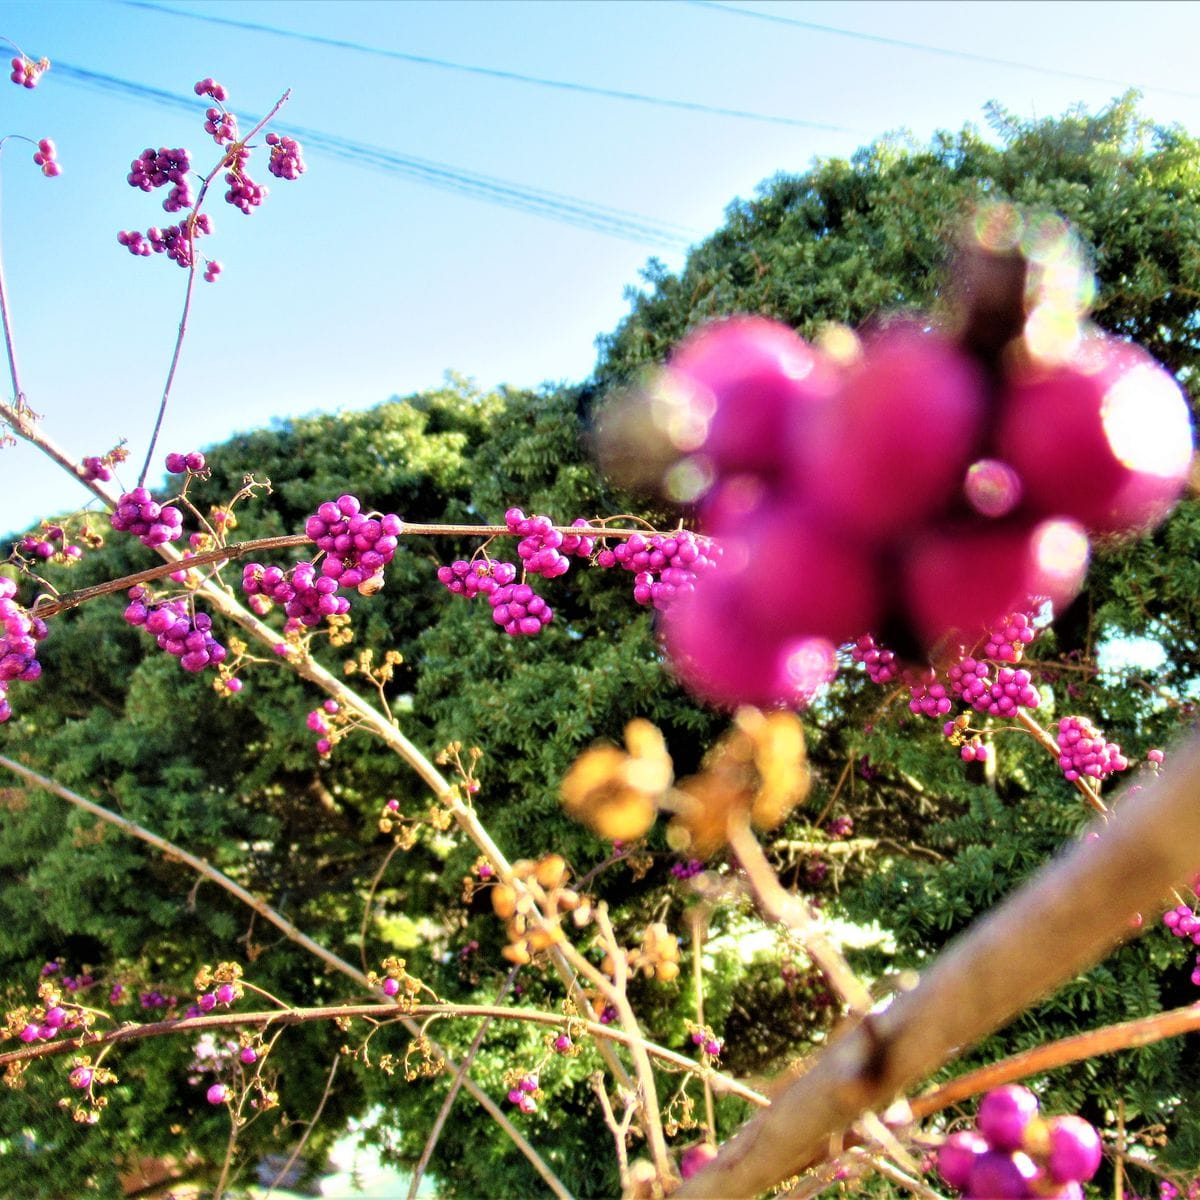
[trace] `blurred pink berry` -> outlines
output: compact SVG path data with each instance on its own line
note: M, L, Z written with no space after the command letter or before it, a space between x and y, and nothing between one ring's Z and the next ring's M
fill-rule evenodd
M689 1147L683 1152L680 1162L680 1174L685 1180L690 1178L716 1159L718 1153L717 1148L709 1143L705 1142Z
M229 1098L229 1090L227 1086L223 1084L217 1083L210 1086L207 1091L206 1096L207 1100L210 1104L217 1105L224 1103Z
M253 1047L247 1046L242 1049L239 1056L240 1060L243 1064L249 1065L257 1061L258 1056L256 1051Z

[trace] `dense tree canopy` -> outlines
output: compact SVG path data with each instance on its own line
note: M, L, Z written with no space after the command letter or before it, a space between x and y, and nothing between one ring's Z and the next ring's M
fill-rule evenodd
M483 394L460 382L360 414L299 419L216 446L201 503L221 504L251 473L271 484L238 508L238 538L296 532L318 503L347 491L413 521L497 522L510 504L560 520L638 510L661 523L676 517L614 492L588 459L589 422L603 393L663 358L686 331L711 316L755 310L815 337L826 322L861 323L897 307L938 308L955 231L980 199L1001 197L1064 214L1091 248L1098 281L1095 320L1142 343L1190 384L1200 349L1200 146L1181 130L1147 127L1128 98L1102 113L1026 123L994 111L991 140L969 129L921 147L891 140L767 183L672 275L653 263L586 387ZM462 839L428 830L382 874L364 944L358 942L364 902L393 842L377 825L387 798L415 816L429 805L419 780L362 734L319 759L304 718L315 697L273 662L254 666L235 700L188 675L121 619L119 602L101 600L55 619L39 685L24 688L0 749L211 860L343 957L372 964L395 952L446 1000L489 1001L507 973L502 931L483 898L463 899L476 851ZM403 656L386 694L407 736L433 751L454 741L483 749L477 811L512 857L559 851L581 875L608 859L612 848L561 815L557 782L582 749L640 715L662 727L681 771L693 766L725 722L692 702L662 669L652 617L632 604L628 574L580 567L546 587L557 617L538 638L504 638L483 607L446 594L435 565L472 552L474 543L409 539L389 570L386 589L356 609L354 643L318 651L336 671L366 647ZM806 805L769 845L782 878L878 936L855 960L873 977L920 964L1081 828L1086 813L1054 763L1027 737L1008 735L991 770L964 766L939 729L849 666L805 718L816 784ZM180 867L32 789L0 790L0 974L9 1007L24 1000L45 961L129 991L188 997L198 965L238 956L256 984L294 1004L346 997L346 984ZM1136 759L1190 722L1200 667L1200 511L1191 499L1148 541L1102 547L1083 597L1036 646L1047 716L1085 712ZM62 1088L33 1072L23 1091L0 1090L0 1131L30 1130L27 1155L11 1137L0 1156L0 1188L6 1195L113 1194L122 1155L179 1152L181 1129L210 1164L222 1161L227 1128L187 1080L192 1047L161 1038L120 1054L121 1083L99 1130L78 1129L54 1107ZM736 1074L771 1075L826 1031L830 1012L801 962L737 945L742 912L713 914L705 1000L707 1020L726 1036L725 1066ZM1182 1040L1061 1070L1044 1082L1044 1105L1109 1123L1119 1101L1132 1132L1161 1122L1171 1138L1162 1161L1182 1170L1200 1166L1200 1054ZM972 1052L973 1063L1075 1031L1189 1001L1191 963L1165 931L1155 928ZM611 1141L586 1080L597 1062L591 1049L546 1072L547 1105L522 1126L576 1195L614 1194ZM310 1150L318 1151L352 1114L380 1109L373 1136L401 1161L415 1161L446 1085L366 1070L343 1075ZM533 1171L471 1101L460 1097L432 1165L447 1195L539 1195ZM630 931L657 917L683 934L690 892L669 870L677 860L657 830L641 854L599 871L593 885ZM314 1111L344 1034L316 1026L287 1033L276 1049L285 1116L300 1122ZM636 985L635 1004L656 1041L684 1050L694 1006L690 983ZM487 1036L472 1075L499 1098L506 1069L540 1055L542 1034L498 1025ZM62 583L75 588L137 570L150 555L116 535ZM1161 647L1160 667L1106 666L1105 648L1130 635ZM270 1113L242 1135L247 1150L279 1151L295 1132ZM558 981L522 971L524 996L551 1010L561 1002ZM821 854L833 817L852 818L855 843ZM461 1053L475 1029L445 1021L433 1032ZM53 1150L56 1174L42 1191L28 1164ZM729 1101L723 1133L743 1114ZM404 1053L396 1036L376 1052Z

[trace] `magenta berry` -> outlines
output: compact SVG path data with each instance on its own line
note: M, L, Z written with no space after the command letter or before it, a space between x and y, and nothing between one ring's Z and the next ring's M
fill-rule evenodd
M230 1090L225 1084L215 1083L208 1088L206 1094L206 1098L209 1104L218 1105L225 1103L228 1099L230 1095Z
M1036 1096L1028 1089L1018 1085L1005 1085L986 1094L980 1103L977 1116L977 1126L994 1150L1014 1150L1021 1147L1026 1128L1037 1114L1038 1104Z
M1089 1122L1075 1115L1066 1115L1053 1118L1048 1122L1049 1149L1047 1157L1047 1171L1056 1183L1084 1182L1092 1178L1099 1166L1102 1156L1102 1146L1097 1132Z

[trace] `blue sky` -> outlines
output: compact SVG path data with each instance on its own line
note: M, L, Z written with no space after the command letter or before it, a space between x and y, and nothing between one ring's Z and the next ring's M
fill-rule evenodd
M184 273L161 257L135 259L116 243L116 231L166 223L159 194L145 195L125 183L130 160L146 146L188 146L199 169L216 161L198 100L192 113L121 89L122 82L185 97L204 75L221 80L239 114L260 115L289 87L293 93L275 128L326 135L307 149L308 174L294 184L270 180L260 155L249 170L272 187L265 205L248 218L216 198L207 253L225 266L219 283L200 286L160 451L189 450L290 415L361 407L437 385L452 370L487 386L584 379L595 364L594 340L626 312L624 293L651 254L677 268L688 244L719 226L726 205L778 171L802 172L815 157L846 156L883 133L906 129L923 142L935 129L984 124L983 105L994 99L1024 118L1057 115L1076 103L1098 108L1130 86L1142 86L1147 116L1200 129L1200 89L1193 70L1200 6L1182 3L873 3L503 2L144 3L43 1L0 8L0 34L59 63L32 93L6 83L0 91L1 132L55 138L65 174L43 180L19 141L5 145L0 220L23 387L51 434L75 457L103 452L124 436L139 464L165 376L183 297ZM0 532L82 501L84 493L24 446L0 449ZM412 57L786 120L766 121L612 97L416 61ZM219 22L241 22L391 52L389 56ZM573 206L624 237L552 218ZM452 181L434 189L413 176Z

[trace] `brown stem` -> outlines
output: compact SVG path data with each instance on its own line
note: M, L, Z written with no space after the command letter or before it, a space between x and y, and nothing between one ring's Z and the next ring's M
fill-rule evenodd
M292 1026L316 1021L360 1018L379 1025L397 1020L416 1036L421 1032L415 1018L512 1020L554 1028L563 1026L563 1014L549 1011L498 1006L431 1003L402 1008L393 1001L385 1002L208 1014L141 1024L126 1024L105 1032L92 1032L0 1053L0 1067L71 1053L83 1047L118 1045L151 1037L216 1028L247 1026ZM727 1076L706 1071L691 1059L621 1029L577 1017L571 1021L601 1043L608 1040L633 1049L641 1046L647 1054L675 1068L711 1078L717 1089L764 1108L770 1103L765 1096ZM447 1061L448 1068L457 1071L458 1066Z
M915 1121L920 1120L951 1105L1006 1084L1096 1056L1139 1047L1200 1029L1200 1005L1192 1004L1187 1006L1116 1024L1061 1039L1021 1052L962 1075L913 1099L909 1104Z
M825 976L829 984L854 1015L861 1016L871 1008L871 995L820 928L805 903L785 890L767 861L760 845L743 818L730 820L728 840L745 873L752 892L766 920L771 923L783 924L800 938L809 956Z
M166 577L184 566L191 569L228 561L263 552L314 544L306 534L293 534L244 541L200 552L129 575L58 596L52 599L39 598L34 607L37 615L45 620L101 596L126 591L132 587ZM423 524L404 523L403 536L512 536L507 527ZM619 537L629 537L638 530L601 531L598 527L588 530L570 526L557 527L560 532L589 533L594 536L602 532ZM65 463L71 471L75 473L73 465Z

